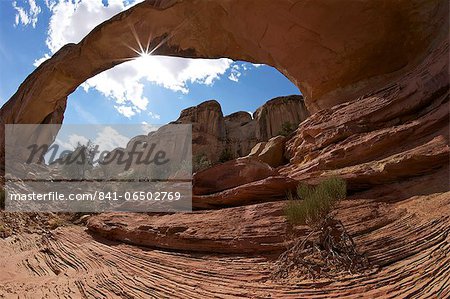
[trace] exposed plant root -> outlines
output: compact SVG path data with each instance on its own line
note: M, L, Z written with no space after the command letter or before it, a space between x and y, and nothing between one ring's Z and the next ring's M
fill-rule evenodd
M354 274L368 269L370 265L367 258L358 252L353 240L346 230L342 222L329 216L313 228L312 232L304 238L296 241L288 250L281 254L275 264L273 278L286 278L290 276L306 277L312 279L327 277L331 279L334 275L343 273Z

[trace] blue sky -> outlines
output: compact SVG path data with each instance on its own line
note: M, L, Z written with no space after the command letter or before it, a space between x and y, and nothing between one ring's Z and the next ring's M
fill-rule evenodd
M89 80L70 95L65 116L64 123L81 124L95 123L100 124L138 124L145 123L162 124L176 119L182 109L198 104L206 100L215 99L221 103L224 114L228 114L238 111L253 111L271 98L282 95L299 94L299 90L286 78L276 70L271 67L224 59L211 61L161 57L144 56L136 61L129 62L99 75ZM119 12L132 6L141 0L0 0L0 102L2 106L16 90L22 81L43 61L68 42L77 42L98 24Z

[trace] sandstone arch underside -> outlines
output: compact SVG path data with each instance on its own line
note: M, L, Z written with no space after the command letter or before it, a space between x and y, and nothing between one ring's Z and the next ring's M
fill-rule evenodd
M187 57L212 58L227 57L236 60L243 60L271 65L275 67L297 85L304 94L308 108L313 112L348 100L349 96L356 97L368 92L399 70L413 64L434 40L443 34L446 15L446 1L405 0L401 1L380 0L374 1L281 0L277 1L261 0L235 1L168 1L145 1L99 25L79 43L66 45L28 77L1 110L0 117L2 123L62 123L67 96L87 79L136 55L128 46L138 49L134 31L144 45L150 37L150 49L160 45L154 54Z

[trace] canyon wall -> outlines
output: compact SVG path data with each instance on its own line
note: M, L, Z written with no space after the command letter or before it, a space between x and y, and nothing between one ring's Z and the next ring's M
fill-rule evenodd
M300 123L306 119L309 114L305 106L302 95L293 95L292 96L280 97L270 100L255 111L252 116L249 112L240 111L223 117L222 110L220 104L214 100L203 102L197 106L184 109L177 120L172 123L181 124L192 124L193 140L193 156L204 155L213 163L222 160L226 160L244 156L250 153L251 149L259 142L267 141L272 137L279 135L283 133L283 124L289 124L289 128L293 131Z

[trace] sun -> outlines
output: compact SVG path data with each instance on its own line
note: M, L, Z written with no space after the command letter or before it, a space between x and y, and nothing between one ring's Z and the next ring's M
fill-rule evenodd
M146 61L150 60L152 55L150 54L152 53L142 52L140 53L139 54L139 58L144 60L148 60Z

